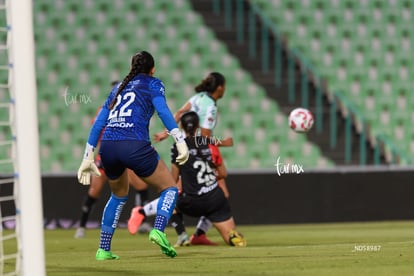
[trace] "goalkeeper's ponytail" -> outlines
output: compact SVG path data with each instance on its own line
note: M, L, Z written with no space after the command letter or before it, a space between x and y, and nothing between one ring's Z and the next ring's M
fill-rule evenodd
M136 75L140 73L149 74L155 63L153 58L151 54L145 51L142 51L137 53L132 57L131 62L131 69L127 76L125 77L118 88L118 89L112 101L109 106L109 109L111 109L115 106L117 101L117 97L126 86Z

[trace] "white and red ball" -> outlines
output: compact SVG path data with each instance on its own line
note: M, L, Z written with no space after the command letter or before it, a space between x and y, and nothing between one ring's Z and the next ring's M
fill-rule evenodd
M313 115L308 109L304 108L296 108L290 112L288 119L290 128L295 131L298 132L308 132L312 127L314 122L314 118Z

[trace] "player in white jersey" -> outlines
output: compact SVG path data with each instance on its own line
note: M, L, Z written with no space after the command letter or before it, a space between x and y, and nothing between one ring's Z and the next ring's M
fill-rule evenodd
M200 135L203 136L213 137L213 131L217 123L218 116L217 101L224 96L225 90L226 88L224 76L220 73L216 72L212 72L195 87L197 94L191 97L174 115L176 122L178 122L183 114L190 111L195 111L198 115L200 119ZM154 135L154 141L158 142L168 138L168 133L164 131ZM219 141L221 142L219 146L233 146L233 141L231 137Z
M216 100L210 96L207 92L201 92L188 99L191 106L190 110L195 112L201 115L200 119L200 126L207 130L213 130L217 123L217 111Z

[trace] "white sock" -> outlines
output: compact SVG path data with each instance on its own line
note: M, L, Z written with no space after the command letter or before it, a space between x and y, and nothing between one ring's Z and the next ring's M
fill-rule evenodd
M197 229L199 229L205 232L206 234L207 232L212 226L213 225L211 221L206 218L207 217L201 216L199 220L197 225Z
M144 205L144 209L146 217L147 216L152 216L156 215L157 211L158 201L159 203L159 198L156 199Z

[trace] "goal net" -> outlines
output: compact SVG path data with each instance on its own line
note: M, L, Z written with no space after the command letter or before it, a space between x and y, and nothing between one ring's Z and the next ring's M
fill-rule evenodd
M34 48L32 4L31 0L18 1L6 0L0 0L0 217L1 221L0 230L0 275L45 275L44 247L40 173L38 141L37 98L34 58Z

